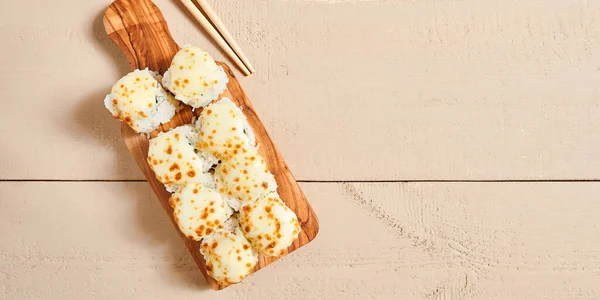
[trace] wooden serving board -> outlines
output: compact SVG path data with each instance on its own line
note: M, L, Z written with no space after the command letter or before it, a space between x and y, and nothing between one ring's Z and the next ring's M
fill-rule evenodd
M162 14L157 6L149 0L117 0L110 5L106 11L103 19L106 32L125 54L132 70L148 68L163 74L169 66L172 58L180 48L172 38ZM260 153L268 164L270 171L274 174L278 184L278 191L281 198L297 215L302 229L298 239L287 250L288 254L305 245L315 238L319 229L318 219L282 157L253 108L251 103L239 84L230 68L225 64L219 62L229 76L227 90L219 97L228 97L241 107L255 133ZM176 228L178 228L172 214L172 209L168 203L170 195L156 178L147 162L148 146L148 139L135 133L129 126L123 123L121 129L123 140ZM212 288L218 290L227 287L219 284L207 274L203 257L199 250L199 243L189 239L177 230L198 267ZM190 123L194 115L199 115L200 110L193 111L186 105L168 124L161 125L151 136L174 127ZM254 273L278 259L260 255Z

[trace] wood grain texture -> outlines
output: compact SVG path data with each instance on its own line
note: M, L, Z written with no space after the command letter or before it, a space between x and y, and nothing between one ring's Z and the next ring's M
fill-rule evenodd
M600 88L600 1L507 1L503 0L333 1L230 0L210 2L258 70L252 77L237 76L270 134L298 180L432 180L600 179ZM8 99L0 112L0 179L93 179L145 179L121 140L117 126L101 103L113 83L129 69L123 55L105 33L101 18L109 2L102 0L78 1L4 0L0 38L5 41L0 50L0 97ZM169 22L169 27L176 41L198 44L221 61L229 61L176 0L154 0ZM48 18L47 12L59 7L64 18ZM22 11L28 11L28 18L22 18ZM378 155L364 155L376 151Z
M117 0L110 5L105 14L104 23L107 33L123 52L128 59L131 69L149 68L164 73L168 68L173 57L179 48L171 36L166 23L159 9L150 0ZM247 118L255 134L260 153L275 176L278 186L277 190L282 200L296 213L302 229L299 236L288 249L288 253L294 251L312 241L316 236L319 230L318 220L309 203L257 115L251 103L239 84L230 68L222 63L218 63L223 67L229 78L227 89L220 97L228 97L240 106ZM172 209L168 202L170 195L156 178L147 162L148 148L148 138L135 133L127 124L122 124L121 130L124 141L165 210L171 218L173 224L177 226L172 214ZM220 285L207 274L204 260L199 250L199 243L189 239L180 233L180 235L198 267L213 289L222 289L228 285ZM165 124L149 135L155 136L160 132L182 125L191 123L194 113L198 116L201 110L192 111L191 107L187 106L176 114L169 123ZM284 256L276 258L259 255L259 261L254 272L259 270L278 259Z
M322 230L319 237L304 248L269 266L268 271L256 273L239 284L215 293L198 273L195 262L191 259L150 188L143 182L43 182L0 182L0 209L3 213L0 223L0 299L132 299L197 299L230 300L266 299L435 300L482 300L583 299L596 300L600 298L600 229L598 225L600 182L545 183L300 183L321 218Z

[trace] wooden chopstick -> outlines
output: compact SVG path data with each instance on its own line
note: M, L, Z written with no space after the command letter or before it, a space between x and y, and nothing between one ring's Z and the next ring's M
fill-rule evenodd
M185 7L215 41L225 52L234 62L241 70L246 76L251 74L247 67L244 64L237 55L219 33L204 16L191 0L180 0Z
M222 22L221 20L206 0L196 0L200 7L205 13L209 20L210 20L226 41L233 49L251 73L255 73L255 70L233 37Z

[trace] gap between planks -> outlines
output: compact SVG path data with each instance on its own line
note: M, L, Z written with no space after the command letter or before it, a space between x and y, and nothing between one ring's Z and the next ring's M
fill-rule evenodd
M502 183L550 183L573 182L600 182L600 179L558 179L536 180L522 179L524 180L442 180L423 180L417 179L419 180L297 180L298 183L495 183L493 182ZM146 180L131 179L133 180L126 179L122 180L100 179L84 179L80 180L74 179L0 179L0 182L146 182Z

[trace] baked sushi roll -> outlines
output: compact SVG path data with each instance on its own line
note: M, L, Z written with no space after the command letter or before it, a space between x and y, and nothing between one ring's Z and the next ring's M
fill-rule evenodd
M116 118L128 124L136 133L148 133L158 128L160 124L169 122L177 110L178 104L176 100L164 90L160 83L161 77L156 73L145 69L143 70L136 70L119 79L111 89L111 93L106 96L104 102L105 106L111 113Z
M258 252L268 256L279 256L285 254L286 249L297 239L300 231L300 225L294 212L286 206L277 193L271 193L266 196L261 197L256 201L245 205L240 209L239 220L240 226L244 234Z
M219 230L212 235L204 239L201 245L200 250L203 255L206 262L206 268L209 275L221 284L231 284L239 282L252 272L258 260L258 254L245 237L238 226L232 232L227 230Z
M181 101L195 108L203 107L216 99L226 88L228 82L228 78L222 67L217 65L211 56L200 48L189 45L185 45L174 57L169 68L165 73L163 79L163 83L164 87L173 93L176 99Z
M198 241L212 234L218 230L223 228L227 219L232 215L233 211L225 202L219 193L213 189L200 183L190 183L185 185L174 193L168 201L173 209L173 216L180 230L184 235L193 240Z
M149 143L148 162L155 174L157 179L166 186L167 190L171 192L184 185L193 182L202 183L208 186L213 185L213 180L208 171L218 162L216 158L206 155L201 152L197 152L193 145L195 144L196 134L194 128L189 125L183 125L175 128L167 132L161 133L155 138L150 139Z
M277 187L276 181L273 175L269 170L267 164L254 147L249 149L240 150L238 154L234 155L230 159L222 161L215 169L214 175L216 184L222 194L236 198L244 205L270 193L276 191Z
M235 155L241 152L242 149L247 149L255 146L255 136L246 118L239 107L228 98L224 97L217 102L211 104L202 111L199 118L196 123L196 127L199 133L199 138L196 147L200 150L224 160L226 160Z

